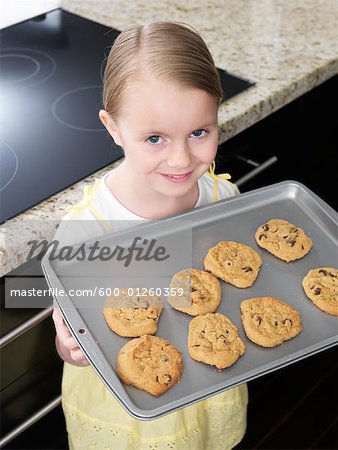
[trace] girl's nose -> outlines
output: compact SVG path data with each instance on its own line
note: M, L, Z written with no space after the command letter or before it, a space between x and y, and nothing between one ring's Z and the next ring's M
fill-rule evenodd
M170 146L167 161L167 165L172 168L181 169L181 170L190 166L192 158L191 153L188 143L176 143Z

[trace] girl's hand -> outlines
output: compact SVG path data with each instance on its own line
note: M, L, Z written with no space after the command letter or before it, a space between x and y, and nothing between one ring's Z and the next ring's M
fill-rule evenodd
M64 321L58 308L54 306L52 317L55 325L56 333L56 337L55 342L57 351L59 355L64 361L77 366L81 367L88 366L89 362L82 351L77 344L76 340L74 339Z

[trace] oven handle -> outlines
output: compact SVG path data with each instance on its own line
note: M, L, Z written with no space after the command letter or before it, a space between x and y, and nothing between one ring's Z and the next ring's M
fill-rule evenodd
M38 411L25 421L23 422L17 427L2 438L0 442L0 449L11 441L46 415L54 409L61 404L61 396L58 396Z
M261 164L257 163L254 161L248 160L244 160L249 164L254 166L256 167L242 177L238 179L235 183L238 187L242 185L257 175L261 172L265 170L270 166L276 162L277 162L278 158L276 156L272 156ZM240 158L238 159L242 159L244 158Z
M41 322L52 314L53 310L53 305L51 305L17 327L3 336L0 340L0 349L2 348L18 337L20 336L36 325Z

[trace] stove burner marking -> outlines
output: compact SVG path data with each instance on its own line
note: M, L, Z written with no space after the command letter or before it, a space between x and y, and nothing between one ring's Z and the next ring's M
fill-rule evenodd
M0 57L1 59L10 58L18 58L25 59L31 62L35 65L35 69L31 74L24 77L10 80L6 81L1 81L2 84L13 83L19 83L28 80L32 78L41 70L41 66L39 62L37 60L25 55L18 54L12 53L13 54L1 55ZM3 64L3 62L0 63Z
M96 89L102 89L102 85L94 85L92 86L88 86L82 87L68 91L63 94L55 100L52 106L52 113L55 119L61 124L66 126L80 131L99 132L104 132L105 129L101 123L97 117L98 126L101 128L94 128L84 127L77 125L71 123L64 120L60 117L62 113L62 103L66 98L71 96L75 94ZM78 110L82 109L78 107L78 102L74 101L74 103L77 107L77 111Z
M5 152L9 150L10 158L13 158L14 155L14 170L12 174L10 175L10 179L2 186L0 188L0 192L2 191L11 183L15 176L17 172L18 168L18 160L17 156L15 152L5 141L1 140L0 141L1 147L0 161L2 161L1 166L4 167L4 160L2 159L5 155ZM3 178L3 176L1 176L1 181Z
M12 58L21 58L32 61L36 66L36 68L33 73L25 77L17 79L5 81L0 80L1 85L17 84L22 83L29 86L34 86L43 82L47 81L54 73L56 69L56 62L52 57L45 53L40 51L27 48L16 48L7 48L1 49L1 58L11 57ZM33 82L29 82L30 79ZM41 77L39 80L39 76Z

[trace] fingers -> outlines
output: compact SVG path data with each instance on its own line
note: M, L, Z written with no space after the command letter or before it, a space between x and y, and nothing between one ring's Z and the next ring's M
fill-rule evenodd
M58 308L54 307L53 315L52 316L55 326L58 337L62 342L64 342L72 336L68 328L65 324L61 314Z
M56 306L53 311L52 317L55 325L56 333L56 346L59 354L61 358L65 361L78 366L86 366L90 364L74 338L71 334L63 319L59 310Z
M70 353L73 363L80 366L86 366L90 364L82 351L78 346L76 349L70 351Z

